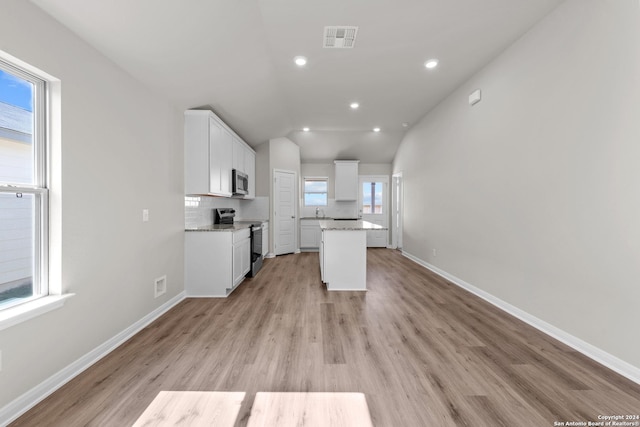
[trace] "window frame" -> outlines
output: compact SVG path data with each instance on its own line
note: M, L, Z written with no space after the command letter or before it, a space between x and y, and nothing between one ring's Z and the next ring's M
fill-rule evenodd
M50 226L49 219L49 138L47 120L50 113L48 109L49 85L46 79L17 65L4 58L0 58L0 67L3 71L33 84L33 111L34 117L32 141L33 147L33 184L5 182L0 182L0 194L15 194L17 198L22 194L30 194L34 195L33 262L33 268L32 285L33 293L32 297L19 298L14 301L0 303L0 311L15 307L49 295L49 230Z
M328 207L328 199L329 181L328 177L320 176L305 176L303 179L303 207ZM313 182L325 182L327 187L325 192L306 192L306 181ZM325 204L321 205L315 204L307 204L306 197L307 194L323 194L325 197Z

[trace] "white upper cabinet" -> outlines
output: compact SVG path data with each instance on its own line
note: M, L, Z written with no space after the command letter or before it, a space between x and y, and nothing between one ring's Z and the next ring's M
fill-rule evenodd
M234 138L233 143L233 169L235 169L246 173L245 168L244 160L245 154L245 149L246 151L245 144L238 138Z
M247 147L244 151L244 172L249 176L248 194L244 197L247 199L255 199L255 173L256 167L255 162L255 152L251 149Z
M185 115L185 194L192 194L210 195L232 197L232 169L237 169L249 175L249 194L244 198L255 198L255 152L241 139L219 118L213 112L206 110L186 110Z
M231 169L232 163L232 142L233 144L232 134L224 127L222 127L221 138L213 141L213 149L212 151L214 156L218 153L219 159L219 163L216 168L219 168L220 180L220 195L231 196L232 194L232 173ZM215 167L211 173L214 174L218 173Z
M335 161L335 201L356 201L358 198L358 165L359 161L347 161L339 160Z
M222 123L211 111L201 110L190 110L185 112L185 127L184 131L185 145L185 194L207 194L221 196L231 196L231 160L232 150L230 134Z

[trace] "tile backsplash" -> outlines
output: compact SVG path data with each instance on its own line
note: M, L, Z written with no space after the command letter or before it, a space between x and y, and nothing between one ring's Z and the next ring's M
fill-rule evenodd
M340 201L336 202L335 199L328 199L327 206L319 207L319 211L320 216L324 216L332 218L353 218L358 216L358 211L357 202L348 202ZM315 217L316 207L309 207L301 206L301 217Z
M199 196L185 196L185 228L188 228L209 225L213 223L213 208L232 208L236 210L236 220L249 219L264 220L269 218L269 197L257 197L251 200L247 200L230 198Z
M209 225L213 223L213 208L232 208L236 210L236 220L269 220L269 197L259 197L249 200L219 197L197 196L185 196L185 228L189 228ZM320 215L332 218L352 218L358 216L358 209L357 202L347 202L339 201L337 202L333 199L328 199L328 205L323 207L319 207ZM315 217L315 207L310 207L300 206L300 217Z

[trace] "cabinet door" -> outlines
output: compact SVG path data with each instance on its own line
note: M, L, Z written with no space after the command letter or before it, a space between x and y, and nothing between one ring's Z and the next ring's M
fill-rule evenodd
M185 118L184 130L185 152L184 164L185 172L185 194L207 194L211 192L210 181L210 128L209 115L205 113L199 112L185 111Z
M251 243L250 239L248 239L242 242L241 246L243 247L242 251L243 263L242 267L243 271L242 275L243 277L250 271L251 265Z
M300 248L317 248L318 246L316 227L312 225L301 225L300 242Z
M233 139L231 134L225 129L221 127L222 133L219 143L217 147L219 160L220 180L220 194L228 196L232 196L232 188L231 175L232 163Z
M252 150L247 147L244 147L244 172L248 175L249 179L249 183L248 194L244 197L250 199L255 198L255 154Z
M244 270L244 264L246 263L244 255L245 250L244 240L233 245L233 284L234 286L241 282L244 277L246 273Z
M262 237L262 253L263 257L267 255L269 250L269 229L268 225L264 225L266 226L263 226Z
M335 162L335 200L340 201L354 201L358 199L358 162Z
M221 153L223 149L223 129L212 117L209 120L209 186L209 192L215 194L222 194L221 175L221 171L223 159Z
M234 137L233 140L233 153L232 166L233 168L242 172L247 173L245 167L245 148L243 143L238 139Z
M197 297L226 297L229 289L233 288L233 258L231 233L223 232L185 232L185 290L187 295Z
M321 274L321 281L323 282L325 281L324 276L324 242L323 235L321 232L321 237L319 243L319 259Z

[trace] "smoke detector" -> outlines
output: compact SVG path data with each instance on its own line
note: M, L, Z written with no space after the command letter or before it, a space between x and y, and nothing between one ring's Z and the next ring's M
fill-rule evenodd
M324 29L323 48L353 48L354 46L358 28L357 26L326 26Z

